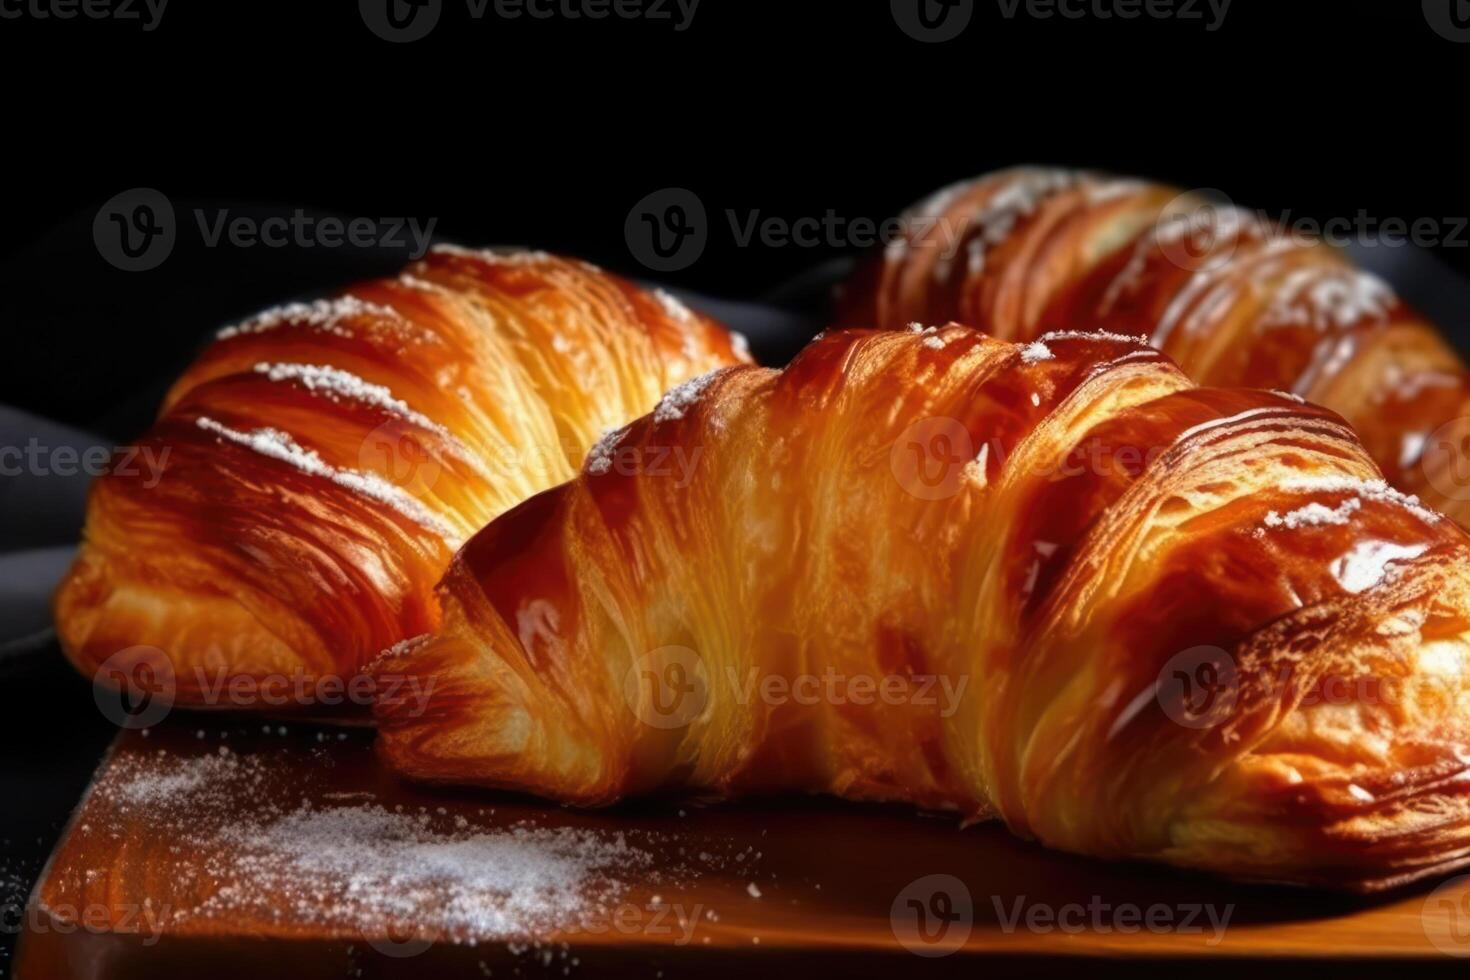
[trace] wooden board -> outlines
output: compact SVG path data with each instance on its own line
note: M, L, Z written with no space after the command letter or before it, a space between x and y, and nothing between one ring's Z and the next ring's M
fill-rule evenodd
M673 800L586 814L518 798L408 786L381 770L366 732L174 717L158 729L120 734L34 891L15 964L21 980L179 976L210 977L564 976L622 974L674 978L838 970L842 974L1073 974L1087 958L1130 958L1129 972L1238 974L1248 961L1318 961L1335 975L1382 970L1386 960L1462 976L1470 963L1470 875L1371 899L1226 883L1149 866L1104 864L1049 852L990 825L960 830L951 819L815 799L776 800L704 808Z

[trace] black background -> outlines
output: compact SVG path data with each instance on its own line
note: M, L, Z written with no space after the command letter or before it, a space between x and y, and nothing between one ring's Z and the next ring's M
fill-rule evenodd
M694 189L711 213L711 244L697 264L664 280L734 298L756 298L847 248L738 247L723 213L882 219L942 183L1020 161L1090 166L1223 190L1247 206L1319 219L1365 212L1378 219L1470 215L1463 146L1469 48L1436 35L1416 1L1234 0L1220 29L1209 33L1201 21L1002 18L997 0L976 0L972 24L956 41L923 45L898 30L886 0L704 0L686 32L666 20L471 20L463 0L448 0L436 30L417 43L389 45L366 29L354 0L271 3L172 0L156 31L125 21L0 20L9 174L0 276L0 325L13 366L1 400L126 439L147 422L159 386L174 374L208 330L256 308L398 266L403 256L391 250L203 248L188 209L197 206L436 219L439 236L462 242L527 244L579 254L615 270L647 275L624 244L623 219L642 195L670 185ZM154 272L122 273L99 259L90 222L106 198L137 185L163 190L180 214L180 243ZM1440 249L1443 259L1470 270L1464 247Z
M213 328L282 299L305 297L400 265L403 250L203 247L188 209L434 218L438 237L470 244L524 244L581 255L618 272L653 278L631 255L622 231L629 209L648 192L676 185L695 190L711 214L710 246L694 266L658 279L718 296L758 300L853 247L739 247L723 214L880 220L943 183L1014 163L1033 162L1095 167L1224 191L1243 205L1321 220L1364 212L1380 220L1470 216L1470 185L1465 178L1465 102L1470 50L1433 32L1417 0L1235 0L1217 32L1197 21L1001 18L995 0L977 0L973 23L958 40L924 45L898 30L886 0L703 0L688 31L664 21L470 20L461 0L451 0L428 39L394 46L368 32L353 0L303 0L283 4L173 0L154 32L127 21L0 19L5 194L0 199L0 402L125 440L144 426L163 387ZM0 874L33 875L109 734L84 685L49 657L42 668L0 669L8 709L0 715ZM181 217L178 246L158 270L119 272L98 256L91 223L104 200L140 185L165 192ZM1458 305L1414 294L1464 347L1470 332ZM1429 259L1470 275L1464 239Z

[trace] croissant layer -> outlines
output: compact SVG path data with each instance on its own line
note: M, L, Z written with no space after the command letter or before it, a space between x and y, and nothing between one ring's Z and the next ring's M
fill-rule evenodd
M58 632L67 655L86 674L131 683L140 668L167 675L150 681L184 705L275 709L342 703L362 666L385 648L437 627L440 613L433 589L458 546L499 512L570 477L600 433L646 411L667 387L743 357L726 332L665 294L648 293L584 263L533 252L488 252L440 246L396 277L364 283L330 299L283 306L224 330L169 391L157 421L138 445L164 464L156 475L121 467L96 482L89 499L84 546L54 599Z
M818 338L784 371L733 367L667 394L654 412L602 441L574 481L534 497L489 524L457 553L439 590L444 623L425 643L386 654L374 670L434 682L427 701L384 697L376 703L382 756L410 777L523 791L586 806L666 790L714 797L801 790L955 810L967 818L994 817L1050 846L1089 855L1161 861L1235 876L1366 890L1463 864L1470 856L1470 540L1457 525L1390 487L1340 416L1283 393L1195 386L1168 358L1128 335L1064 332L1015 345L954 325L917 332L839 331Z
M1023 167L954 185L917 204L903 216L904 235L864 266L842 292L840 319L847 324L891 328L956 319L1015 342L1078 325L1148 338L1198 383L1214 386L1248 386L1289 391L1338 411L1353 427L1390 482L1465 523L1470 520L1470 487L1465 450L1470 443L1470 372L1434 326L1404 304L1384 281L1354 266L1343 252L1248 211L1148 182L1049 168Z

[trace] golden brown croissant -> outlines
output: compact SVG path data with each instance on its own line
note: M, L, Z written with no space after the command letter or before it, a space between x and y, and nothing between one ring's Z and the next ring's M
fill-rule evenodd
M90 496L84 546L54 602L59 635L69 658L89 675L104 662L127 673L135 660L165 653L179 703L283 709L282 695L309 700L323 677L339 681L322 696L342 702L342 685L386 647L438 625L433 589L456 547L493 517L534 493L566 480L601 433L649 409L668 386L748 357L732 348L732 336L663 293L649 293L584 263L535 252L488 252L440 246L397 277L364 283L329 300L287 305L225 330L175 384L139 449L165 462L160 474L114 472L97 482Z
M917 332L842 331L818 338L784 371L732 368L669 393L653 413L601 442L575 481L534 497L493 522L460 550L440 587L445 623L435 636L384 655L377 674L435 680L428 703L384 696L376 705L382 755L413 778L509 788L585 805L666 789L716 796L773 791L815 791L993 816L1053 847L1104 857L1151 859L1238 876L1361 889L1382 887L1470 860L1470 536L1389 486L1339 416L1281 393L1196 387L1164 356L1129 336L1065 331L1018 346L954 325Z
M1147 337L1200 384L1284 389L1329 407L1347 418L1392 485L1415 494L1464 523L1470 520L1470 480L1465 479L1463 443L1470 438L1470 373L1433 325L1405 306L1382 280L1353 266L1340 250L1308 240L1245 210L1212 206L1204 197L1145 182L1056 169L1018 168L949 187L911 209L903 218L904 235L866 266L842 292L840 322L897 329L912 321L969 323L1007 340L1027 340L1049 330L1082 326Z

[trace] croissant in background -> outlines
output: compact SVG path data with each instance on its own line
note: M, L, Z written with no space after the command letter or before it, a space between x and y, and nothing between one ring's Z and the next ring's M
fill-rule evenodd
M1459 527L1388 485L1340 417L1282 393L1197 387L1164 356L1130 336L1069 332L1016 346L955 325L916 332L841 331L817 339L784 371L731 368L670 392L653 412L598 444L577 480L531 498L481 531L457 554L439 590L445 619L437 635L385 655L375 669L435 680L428 703L382 697L376 705L382 756L412 778L514 789L587 806L660 790L720 797L771 791L815 791L993 816L1052 847L1103 857L1152 859L1236 876L1369 890L1450 868L1470 860L1470 541ZM674 452L699 459L689 480L674 479L663 461Z
M92 487L82 551L55 597L56 622L63 648L78 668L91 675L104 663L125 675L139 662L172 670L175 702L232 706L220 693L242 678L247 693L285 677L313 692L320 678L349 679L383 649L439 624L433 587L458 546L499 512L574 475L584 453L603 432L647 411L667 388L718 366L748 360L736 338L666 294L645 292L588 264L538 253L473 251L442 245L397 277L365 283L328 300L285 306L223 331L173 387L140 448L167 462L158 481L114 471ZM250 697L252 707L290 707Z
M1256 215L1157 184L1060 169L1017 168L948 187L907 211L901 221L905 234L861 269L840 295L838 320L846 325L899 328L914 320L929 323L956 319L1008 340L1027 341L1046 331L1081 326L1146 337L1200 384L1285 389L1333 409L1348 420L1391 483L1465 522L1470 521L1470 483L1463 470L1470 425L1470 373L1436 328L1403 304L1382 280L1353 266L1340 250L1299 237Z

